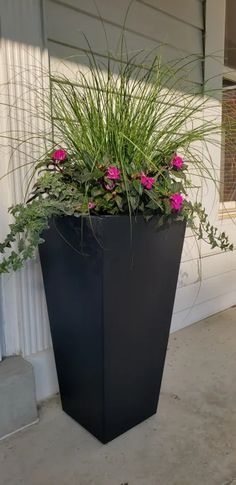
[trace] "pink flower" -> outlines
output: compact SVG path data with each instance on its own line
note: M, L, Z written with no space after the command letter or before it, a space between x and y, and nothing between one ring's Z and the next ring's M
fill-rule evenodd
M172 159L171 164L172 167L177 169L178 170L182 169L183 165L183 163L184 163L182 158L178 156L176 156Z
M177 210L175 211L180 211L182 208L183 201L183 197L180 193L176 193L172 195L171 194L170 201L172 209Z
M105 189L109 191L112 191L114 189L115 185L115 183L113 182L109 184L105 184Z
M97 205L93 202L89 202L88 205L88 209L91 210L95 208L96 206Z
M67 157L67 153L66 151L62 149L59 149L57 150L52 154L51 158L55 161L57 161L62 162L66 160L68 156Z
M146 176L142 171L141 176L141 183L145 188L149 190L152 189L153 185L155 182L154 178Z
M109 167L107 171L107 175L106 175L108 179L115 180L119 180L120 178L120 171L117 167L113 166Z

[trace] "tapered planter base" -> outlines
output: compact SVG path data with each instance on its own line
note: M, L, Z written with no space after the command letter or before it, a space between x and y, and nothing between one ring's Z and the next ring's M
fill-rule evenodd
M104 444L154 414L157 408L174 300L185 229L185 224L177 221L168 227L156 229L154 219L147 223L141 216L132 221L132 231L128 215L95 217L88 218L64 217L51 221L50 228L44 234L45 243L40 246L40 255L57 370L63 409Z

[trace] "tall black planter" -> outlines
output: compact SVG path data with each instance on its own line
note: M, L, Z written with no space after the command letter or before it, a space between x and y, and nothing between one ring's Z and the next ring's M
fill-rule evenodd
M85 219L81 226L81 218L71 217L59 218L52 222L49 230L45 231L44 238L46 242L40 246L40 254L56 363L63 409L68 414L104 443L106 443L152 415L156 412L167 345L185 229L185 224L181 222L175 223L168 227L157 230L152 222L146 223L141 216L132 223L132 241L129 216L104 216Z

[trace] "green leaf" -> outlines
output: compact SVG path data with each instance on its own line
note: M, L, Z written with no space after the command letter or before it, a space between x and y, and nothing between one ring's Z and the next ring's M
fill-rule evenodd
M140 180L134 179L132 183L133 186L139 195L142 195L143 190L142 186L140 182Z
M123 201L121 197L117 195L114 197L114 199L119 209L122 211L123 207Z
M130 196L129 199L132 210L134 211L138 208L139 202L139 198L137 195L136 197Z
M157 204L156 201L152 200L145 206L151 209L156 210L161 207L160 204Z
M103 190L102 186L97 186L99 187L93 187L91 190L91 195L94 197L98 197L96 196L103 195L105 193L104 188Z

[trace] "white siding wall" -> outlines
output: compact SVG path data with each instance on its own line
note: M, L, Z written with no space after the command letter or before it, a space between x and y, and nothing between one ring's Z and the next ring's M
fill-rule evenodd
M8 54L4 51L5 61L10 59L15 65L21 58L21 64L28 66L32 63L32 50L39 66L47 63L43 46L45 32L47 47L49 53L51 70L65 73L73 78L77 62L85 63L87 44L82 32L87 36L97 57L106 55L104 25L108 38L109 50L115 51L128 4L127 0L112 1L108 0L97 0L98 12L92 0L44 0L44 21L40 7L43 3L39 0L7 0L0 0L0 17L4 24L2 34L7 40L2 43L7 44ZM26 269L10 279L15 282L10 303L9 292L5 282L5 316L7 348L9 352L20 351L29 358L35 368L38 397L42 398L55 391L57 387L53 357L48 328L48 322L39 264L37 260L28 264ZM208 248L196 241L191 234L187 233L180 272L172 325L172 330L182 327L236 303L236 264L235 253L222 254L216 251L210 253ZM203 55L203 3L199 0L133 0L125 26L125 35L129 51L152 48L157 42L161 44L163 55L166 59L186 57L192 54ZM223 28L224 0L207 0L207 24L209 32L206 45L208 53L223 49ZM203 197L214 219L218 223L218 208L219 202L212 187L208 186L204 190ZM21 177L19 173L13 176L13 186L6 188L8 200L15 201L15 196L21 183ZM191 74L191 79L198 84L202 82L203 70L200 60ZM20 25L16 36L12 39L13 24L9 23L9 16L15 15ZM235 240L235 230L232 221L228 220L222 224ZM214 76L219 67L209 60L207 77ZM26 29L24 34L28 39L22 40L23 46L17 45L17 35L21 36L22 27ZM214 159L220 161L220 150L211 148ZM10 309L14 315L9 322ZM33 25L33 31L29 29L28 24ZM6 223L0 231L1 237ZM24 60L21 53L25 51ZM26 10L24 15L22 4ZM3 202L6 204L5 193ZM220 104L218 110L220 116Z
M191 323L236 304L236 251L223 253L216 249L212 251L206 243L200 242L200 255L196 258L192 258L191 264L200 268L199 281L191 283L177 291L174 311L172 329L181 328L185 325ZM206 18L205 53L206 57L205 68L205 78L208 90L220 90L222 86L222 75L224 59L224 34L225 0L206 0ZM202 201L213 223L228 234L236 249L236 233L235 219L228 218L224 219L219 219L219 210L220 206L219 195L214 184L209 182L203 184ZM209 99L203 114L208 120L212 118L220 123L222 113L221 102L219 91L215 98ZM220 169L221 161L220 138L216 135L216 146L208 144L208 151L202 153L208 160L209 154L214 164L216 178L220 181Z
M52 59L51 65L52 69L64 71L66 62L62 64L54 61L59 58L65 60L67 56L67 62L73 73L73 62L86 62L86 56L82 54L88 50L87 38L94 53L100 56L106 55L107 50L115 54L120 38L122 27L125 26L125 37L128 53L134 53L141 49L150 50L158 44L162 46L160 51L164 57L169 59L184 58L193 54L202 55L203 51L202 31L203 26L202 3L198 0L181 0L181 11L177 2L170 0L151 0L146 2L141 0L134 0L128 9L130 2L126 0L119 0L119 2L112 2L108 0L98 0L96 10L95 3L91 0L46 0L45 7L46 28L49 53ZM202 67L200 59L195 65L194 70L190 78L197 83L202 83ZM107 33L105 38L104 29Z
M42 25L42 7L41 2L33 0L0 0L0 13L1 31L0 58L1 68L0 73L1 83L0 98L2 104L0 118L1 133L10 133L12 137L11 141L1 139L1 158L0 171L1 175L20 166L26 165L1 181L0 197L2 209L0 227L0 235L2 240L6 232L10 219L7 213L7 207L22 200L23 188L25 187L30 164L39 153L40 144L36 137L27 143L19 146L19 150L14 150L18 144L17 139L23 136L21 131L25 130L26 138L31 138L33 133L37 133L43 128L41 121L30 114L30 106L35 105L36 100L35 87L43 88L44 79L41 75L43 68L48 67L48 54L44 47ZM37 257L35 260L26 265L22 271L16 273L4 275L2 279L2 304L4 316L4 328L6 353L9 355L21 352L24 356L51 347L50 335L41 273ZM27 90L30 83L34 89Z

